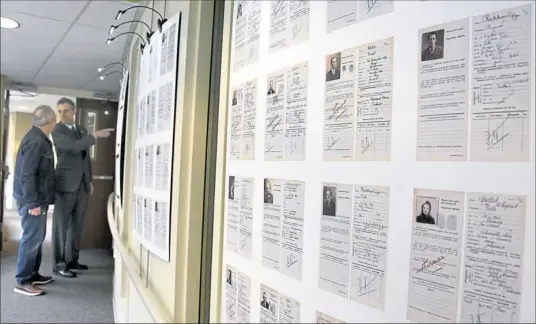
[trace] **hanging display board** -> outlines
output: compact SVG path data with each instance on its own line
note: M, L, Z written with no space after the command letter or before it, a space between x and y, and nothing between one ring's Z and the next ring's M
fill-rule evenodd
M181 13L170 18L163 26L161 33L156 30L149 43L147 43L141 56L136 118L135 165L134 209L135 213L134 229L143 246L162 259L169 261L170 227L173 149L174 145L175 115L177 96L178 59L181 21Z
M123 190L124 172L125 144L124 146L126 135L124 126L126 123L127 114L126 113L128 102L128 93L130 77L128 69L124 71L120 90L116 132L115 177L115 192L117 201L122 209L123 203Z

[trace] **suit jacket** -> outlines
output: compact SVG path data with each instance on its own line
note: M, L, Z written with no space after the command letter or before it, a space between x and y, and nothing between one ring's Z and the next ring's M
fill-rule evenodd
M333 201L328 205L329 204L325 201L324 200L323 207L323 215L328 216L336 216L336 206L334 202Z
M327 82L335 80L339 80L340 78L340 71L339 69L335 69L333 74L332 70L329 70L326 74L326 82Z
M421 57L421 61L426 61L431 60L442 59L443 57L443 51L442 47L438 46L436 46L433 53L430 52L430 47L428 47L422 52Z
M79 134L72 130L67 125L59 122L52 133L52 136L57 156L56 175L56 190L62 192L75 192L81 184L83 179L86 190L89 191L92 179L92 172L89 153L89 148L96 143L95 136L87 134L87 130L81 126L75 125Z

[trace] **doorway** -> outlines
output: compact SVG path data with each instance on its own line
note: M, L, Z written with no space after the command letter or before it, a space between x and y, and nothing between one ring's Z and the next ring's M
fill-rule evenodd
M114 132L107 138L103 138L97 139L96 144L90 148L88 155L90 156L93 176L92 180L94 191L90 197L85 217L81 245L81 249L88 249L92 248L105 249L110 249L112 246L112 236L109 227L107 217L107 203L109 195L114 191L115 155L115 139L116 133ZM77 98L76 102L77 110L77 123L87 129L88 134L100 129L111 128L115 129L117 124L118 106L117 102L113 102L104 100Z

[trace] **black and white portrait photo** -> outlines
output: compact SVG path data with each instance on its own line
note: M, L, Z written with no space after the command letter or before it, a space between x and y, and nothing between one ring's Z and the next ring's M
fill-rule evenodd
M260 304L261 306L262 307L268 310L270 310L270 302L268 301L267 294L268 293L264 292L262 294L262 299Z
M265 178L264 181L264 203L267 204L273 204L273 197L271 183L269 179Z
M329 54L326 58L326 76L325 81L328 82L338 80L340 79L340 70L341 56L341 52L330 55Z
M424 224L437 225L438 205L438 199L430 197L422 197L418 196L416 200L416 217L415 222Z
M422 37L421 54L421 61L423 62L432 60L443 59L444 52L444 29L423 33Z
M242 4L238 4L237 11L237 19L241 17L242 17Z
M336 187L332 186L324 186L323 189L323 215L328 216L336 216Z
M226 280L227 284L232 285L232 271L233 270L229 269L227 271L227 276Z
M271 80L269 82L267 93L267 95L272 95L276 93L275 91L274 82L275 81Z
M235 192L235 176L229 176L228 193L228 199L230 200L234 200Z
M233 91L232 104L232 106L234 106L238 104L237 91L235 91L237 90Z

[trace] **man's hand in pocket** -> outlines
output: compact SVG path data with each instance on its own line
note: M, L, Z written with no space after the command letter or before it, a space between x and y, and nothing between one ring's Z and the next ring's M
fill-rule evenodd
M39 216L41 214L41 210L40 207L36 207L38 208L31 209L29 210L29 214L33 216Z

